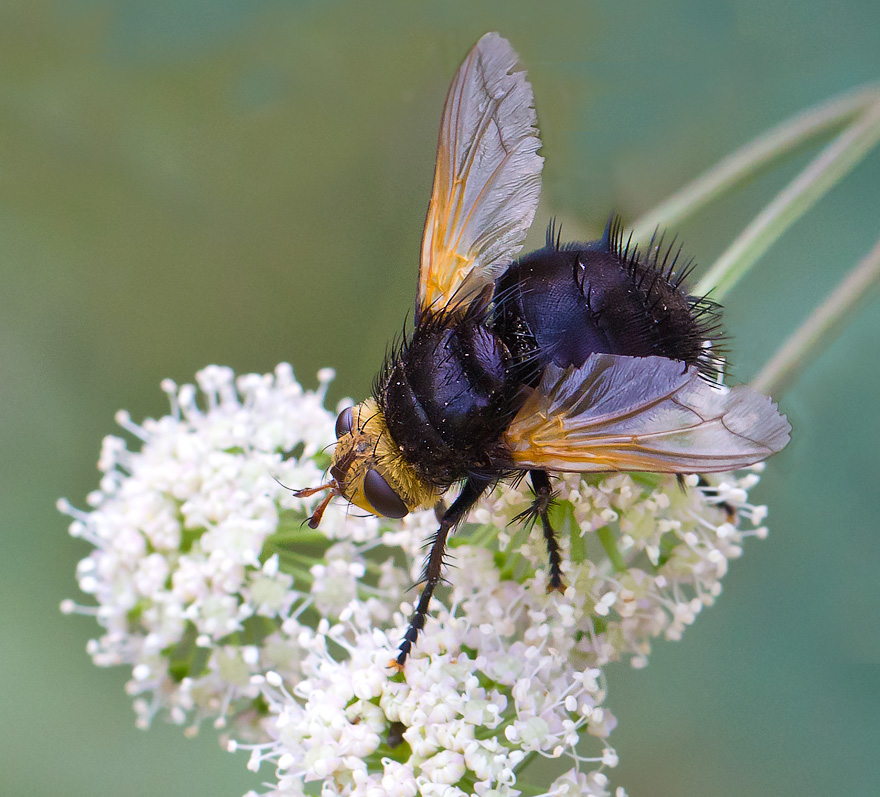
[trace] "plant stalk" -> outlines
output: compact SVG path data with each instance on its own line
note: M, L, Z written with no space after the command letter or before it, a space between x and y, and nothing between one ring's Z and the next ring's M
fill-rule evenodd
M877 101L855 122L847 128L815 157L801 173L768 204L718 259L709 271L696 286L696 295L702 295L712 291L713 298L721 299L795 220L799 219L821 196L826 193L871 151L880 140L880 101Z
M633 241L644 242L658 229L673 227L725 192L730 190L774 161L791 153L812 140L847 125L868 107L880 99L880 84L870 84L840 95L795 115L733 152L647 213L632 225Z
M880 282L880 239L868 255L857 264L831 294L816 308L802 325L793 333L764 366L752 382L753 387L762 393L778 397L785 393L807 367L841 333L843 325L872 294Z

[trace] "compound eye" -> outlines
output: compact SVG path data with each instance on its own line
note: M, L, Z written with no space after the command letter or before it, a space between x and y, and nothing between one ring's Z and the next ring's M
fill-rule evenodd
M353 425L353 407L347 407L340 412L336 420L335 431L337 439L341 438L343 435L351 432Z
M376 471L371 469L366 473L363 484L364 495L377 513L390 518L401 518L408 514L408 509L402 500L381 475Z

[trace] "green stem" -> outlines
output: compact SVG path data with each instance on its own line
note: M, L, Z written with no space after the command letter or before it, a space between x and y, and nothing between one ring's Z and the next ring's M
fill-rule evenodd
M710 270L697 284L695 294L702 295L712 291L713 298L721 299L782 233L870 152L880 140L880 102L875 102L859 119L848 127L835 139L787 186L766 206L719 258Z
M597 530L597 535L615 571L619 572L623 572L627 570L627 566L625 561L617 546L612 532L610 527L606 526Z
M842 321L850 319L860 305L865 302L880 283L880 239L869 254L854 268L825 300L787 340L763 367L751 384L762 393L777 397L783 394L800 375L808 364L837 337L842 328Z
M314 578L310 572L296 566L296 563L287 558L282 551L279 554L279 569L294 578L294 584L303 591L308 591L308 588L314 583Z
M275 551L280 558L291 564L295 563L304 566L307 571L315 564L321 564L325 561L321 558L317 558L300 554L287 547L276 546Z
M795 115L732 153L636 221L632 227L633 239L640 242L647 240L655 229L675 226L711 201L750 177L775 160L787 155L811 140L847 125L864 110L880 98L880 85L871 84L833 98Z
M518 782L522 778L526 771L535 761L538 753L534 751L529 751L521 761L515 767L517 774L517 788L521 790L525 794L529 793L536 795L542 792L541 788Z
M309 530L305 525L305 520L294 522L293 528L290 528L291 521L282 521L279 525L280 531L276 531L268 540L277 545L288 544L308 545L319 544L328 544L328 537L322 532Z

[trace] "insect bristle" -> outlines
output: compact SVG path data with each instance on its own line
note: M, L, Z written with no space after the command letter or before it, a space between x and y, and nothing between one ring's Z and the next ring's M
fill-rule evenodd
M615 214L609 219L602 241L606 249L627 273L644 306L645 316L627 319L633 331L655 336L659 353L695 364L703 376L710 381L716 380L724 363L724 337L721 326L721 306L707 295L695 296L688 293L687 282L696 265L693 258L682 259L683 246L676 235L667 242L667 233L659 228L654 231L644 253L625 230L621 218Z
M562 227L561 223L558 223L554 216L550 221L545 236L545 247L548 249L554 249L558 251L563 248L561 241Z

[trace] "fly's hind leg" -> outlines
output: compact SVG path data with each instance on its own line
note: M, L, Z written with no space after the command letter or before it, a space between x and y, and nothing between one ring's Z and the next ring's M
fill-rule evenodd
M713 493L716 500L716 505L725 512L729 523L734 523L737 517L737 511L731 504L725 501L717 501L717 490L703 475L699 475L697 484L701 488L703 488L709 498L713 498ZM683 480L679 477L681 485Z
M561 565L562 558L556 534L550 523L548 512L554 498L549 477L546 471L533 469L529 473L534 493L534 499L532 505L516 519L534 523L540 519L549 559L549 568L548 591L562 591L565 587Z
M426 559L420 583L424 584L420 598L399 648L399 655L389 665L398 670L402 669L408 656L420 633L424 627L430 602L436 587L442 579L442 574L446 541L449 533L467 514L491 483L490 481L469 477L457 499L441 516L439 529L430 542L430 550Z

